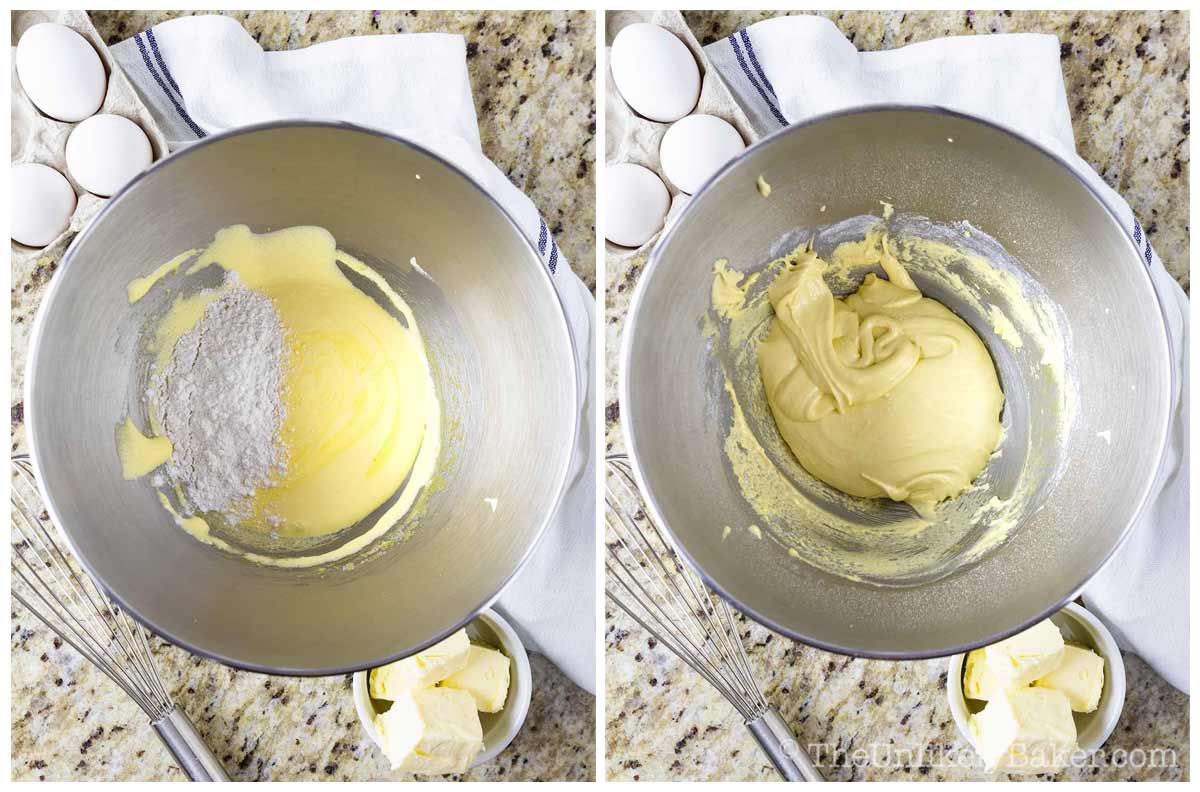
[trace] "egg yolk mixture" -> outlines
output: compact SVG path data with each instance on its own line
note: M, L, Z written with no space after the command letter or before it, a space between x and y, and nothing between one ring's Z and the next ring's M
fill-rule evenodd
M400 493L373 526L336 549L304 557L242 553L258 562L284 566L308 566L348 557L387 531L409 510L420 489L432 479L439 451L440 408L421 336L412 310L378 273L340 249L329 231L311 225L255 235L246 225L222 229L206 249L186 252L128 287L132 304L194 256L188 276L212 266L223 268L236 283L270 299L283 329L282 382L277 392L282 414L276 434L284 461L267 485L257 487L241 506L238 528L285 539L310 539L334 534L358 523ZM182 339L227 286L177 298L156 323L149 347L154 356L151 375L164 369ZM118 450L128 477L144 475L171 455L160 417L150 410L151 437L144 436L128 418L118 433ZM210 533L206 521L191 514L181 518L163 496L163 503L188 532L227 550L235 549ZM369 282L395 310L394 314L354 284L343 268Z

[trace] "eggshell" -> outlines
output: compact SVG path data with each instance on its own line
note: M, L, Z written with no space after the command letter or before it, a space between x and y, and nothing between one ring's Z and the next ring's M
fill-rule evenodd
M77 183L89 192L104 197L114 195L131 179L149 166L153 158L150 142L144 131L134 122L122 116L110 114L100 114L87 119L73 129L66 143L65 156L68 170Z
M614 83L623 99L639 114L654 121L673 122L688 114L697 104L701 87L700 71L693 54L679 38L662 27L647 23L635 23L624 28L617 34L610 49L609 64Z
M76 207L76 196L68 180L59 172L45 165L34 163L14 165L10 171L11 187L10 199L11 225L11 238L18 243L33 247L45 247L69 228L71 217Z
M654 172L640 165L625 163L606 167L605 173L605 237L614 244L636 248L650 240L663 226L670 201L669 193L662 181Z
M78 122L97 112L106 96L107 81L102 61L92 45L73 29L57 23L39 23L29 28L21 37L17 46L15 60L19 80L24 91L41 112L55 119L66 122Z
M660 145L660 161L663 172L671 183L684 193L693 194L722 166L745 148L741 135L731 124L715 116L699 114L686 117L672 125L665 134Z

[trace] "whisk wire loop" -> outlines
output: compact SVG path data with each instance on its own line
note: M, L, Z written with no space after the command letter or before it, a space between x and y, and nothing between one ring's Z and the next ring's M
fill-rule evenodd
M175 707L156 670L145 631L109 601L90 576L78 571L56 541L46 520L32 504L37 502L37 485L29 458L17 455L11 462L15 474L11 489L12 525L11 568L13 575L13 597L42 622L119 686L154 722L168 714Z
M622 457L609 457L606 491L606 525L612 539L606 542L606 593L619 607L718 690L748 723L762 717L768 706L753 677L731 609L723 600L716 598L674 551L672 543L642 509L630 463Z

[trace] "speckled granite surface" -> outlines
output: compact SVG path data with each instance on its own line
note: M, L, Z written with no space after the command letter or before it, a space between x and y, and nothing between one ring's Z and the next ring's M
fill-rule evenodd
M1079 152L1122 192L1146 224L1155 224L1152 241L1184 288L1189 285L1188 104L1188 15L1163 13L912 13L834 12L828 14L860 48L879 49L940 36L992 30L1049 32L1060 36ZM956 730L946 699L946 661L894 662L854 659L810 649L746 620L743 631L751 662L772 701L803 743L821 746L827 778L839 780L959 780L988 778ZM732 707L609 601L606 608L606 764L608 779L772 780L776 777ZM1136 656L1125 655L1128 689L1123 715L1107 745L1108 756L1096 765L1061 774L1058 778L1127 780L1186 779L1190 773L1188 697L1170 687ZM610 255L606 273L606 449L622 450L616 382L619 341L630 293L645 262L643 257L620 262ZM684 17L704 44L778 12L687 12ZM1127 765L1152 763L1147 753L1118 753L1164 749L1157 767Z
M236 671L155 640L154 655L169 690L186 711L234 780L406 780L413 776L392 772L385 757L368 739L356 715L349 676L291 679ZM18 605L12 610L12 763L14 780L113 780L142 781L186 779L151 730L142 712L104 677ZM540 656L532 655L533 696L526 724L509 747L491 762L460 777L464 780L587 780L594 777L594 698L576 687Z
M579 12L423 12L341 13L241 12L234 14L270 50L370 32L435 30L464 33L469 43L471 75L485 150L540 207L577 271L594 287L594 113L594 16ZM236 780L401 780L365 735L356 717L348 677L289 679L235 671L156 641L154 651L168 686ZM183 780L183 776L147 725L143 714L106 679L14 602L11 613L12 767L16 779ZM541 779L584 780L595 778L595 699L569 681L540 656L532 656L533 696L526 724L512 745L495 760L465 776L475 780ZM13 339L11 409L12 451L24 450L22 387L28 329L41 294L58 262L47 257L13 274L11 298ZM93 12L92 19L106 41L122 40L171 15L151 12Z

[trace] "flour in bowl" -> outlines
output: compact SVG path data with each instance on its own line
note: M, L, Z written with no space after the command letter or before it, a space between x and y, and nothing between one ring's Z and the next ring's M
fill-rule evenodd
M254 492L286 473L287 451L279 433L286 413L282 392L285 366L285 330L272 299L245 286L235 273L229 273L216 297L205 308L201 319L177 340L169 361L155 380L152 395L165 432L174 449L166 470L170 478L181 486L194 511L219 512L236 522L250 516Z

